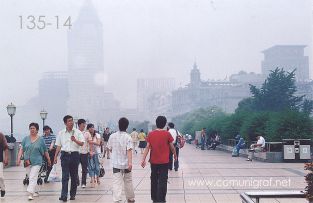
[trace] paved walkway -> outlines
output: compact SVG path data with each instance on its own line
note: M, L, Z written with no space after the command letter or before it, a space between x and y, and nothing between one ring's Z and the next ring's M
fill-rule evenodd
M239 195L242 191L261 190L303 190L305 186L304 178L305 172L303 169L304 164L298 163L278 163L248 162L243 158L240 157L232 158L229 153L218 151L202 151L196 148L192 145L187 144L180 153L180 168L178 172L172 171L169 174L167 202L172 203L230 203L241 202ZM24 176L24 167L13 167L4 170L7 195L5 198L0 200L2 202L18 203L19 202L28 202L26 192L26 188L22 183ZM76 200L70 202L112 202L111 177L110 163L105 159L106 174L101 180L101 185L94 189L88 187L84 189L79 188ZM140 166L140 161L141 155L139 154L134 157L134 166L133 175L136 199L137 203L145 203L150 202L150 170L148 166L143 170ZM61 186L60 182L45 184L41 187L40 197L36 198L33 202L58 202ZM260 202L290 202L294 203L301 202L307 202L303 199L267 199Z

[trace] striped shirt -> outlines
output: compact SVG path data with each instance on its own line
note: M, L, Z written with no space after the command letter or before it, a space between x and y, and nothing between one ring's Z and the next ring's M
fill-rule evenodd
M43 135L43 137L44 141L47 148L49 149L52 142L54 141L55 144L56 140L56 136L52 134L47 135L49 136Z

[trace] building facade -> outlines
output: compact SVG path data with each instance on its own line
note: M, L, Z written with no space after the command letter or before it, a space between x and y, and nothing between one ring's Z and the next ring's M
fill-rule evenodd
M296 80L301 82L305 82L309 81L309 60L308 56L305 56L304 53L306 45L277 45L267 49L262 52L264 55L264 59L262 62L262 73L267 76L270 72L272 70L276 69L277 67L279 68L283 68L287 71L290 72L296 69L295 76L296 74Z

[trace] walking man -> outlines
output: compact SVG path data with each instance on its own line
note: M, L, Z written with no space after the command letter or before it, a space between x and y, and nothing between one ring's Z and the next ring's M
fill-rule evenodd
M78 127L81 132L83 135L84 139L84 143L82 147L80 149L80 162L82 170L82 176L81 183L81 187L84 188L86 187L86 181L87 175L88 169L87 171L88 163L88 157L89 147L88 140L91 135L90 134L88 131L85 131L86 125L86 120L82 119L79 119L77 123L78 123ZM78 178L79 179L79 175ZM77 181L79 182L79 180Z
M174 123L170 122L171 123L168 123L169 130L168 131L171 135L172 136L174 141L173 144L174 145L177 157L177 158L174 162L174 167L175 171L178 171L179 165L178 156L179 158L179 151L177 136L181 135L180 134L179 131L174 128L175 127ZM173 169L173 154L170 150L169 158L169 162L168 169L171 170Z
M60 131L57 137L56 142L57 147L56 152L54 159L54 163L57 164L57 158L60 151L61 151L61 156L62 178L62 186L61 197L58 199L67 202L69 176L71 177L70 200L75 200L77 189L78 167L80 160L79 151L81 146L83 146L85 141L83 136L81 132L77 129L73 128L74 124L72 116L66 115L63 119L64 123L66 127L64 130Z
M135 198L133 187L132 178L132 141L130 135L126 131L130 122L125 118L121 118L118 123L119 127L119 131L111 135L107 145L108 149L112 152L112 157L111 161L113 166L113 201L117 203L123 202L122 197L122 189L124 184L124 188L127 201L129 203L135 202L134 198Z
M53 133L51 128L48 126L44 126L43 129L44 133L43 137L46 147L47 147L50 159L52 161L51 166L48 166L46 176L44 180L45 183L49 183L48 179L50 174L53 167L53 162L55 154L56 148L55 149L56 136L51 133Z
M104 150L104 154L103 156L104 158L107 153L107 159L110 159L110 151L106 149L108 148L106 147L110 136L110 129L107 127L104 132L103 135L103 140L104 140L103 144Z
M147 145L144 152L142 161L141 166L144 167L146 166L146 157L150 150L151 177L151 198L154 203L166 202L167 185L168 175L169 151L170 149L174 155L175 162L177 159L176 152L173 143L174 140L169 132L163 129L166 125L167 121L166 117L162 116L157 116L156 123L157 129L149 133L147 140Z

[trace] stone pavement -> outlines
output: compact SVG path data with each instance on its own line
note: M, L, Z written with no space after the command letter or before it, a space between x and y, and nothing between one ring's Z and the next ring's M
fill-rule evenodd
M303 190L306 185L304 179L305 172L303 169L304 164L300 163L279 163L247 162L244 158L238 157L232 158L229 153L218 151L202 151L196 148L192 145L187 144L180 152L180 168L178 172L173 171L169 172L167 203L226 203L241 202L239 194L244 191L261 190ZM79 188L76 200L70 202L112 202L111 178L112 174L109 161L105 160L106 175L101 180L101 185L94 189L90 188L88 184L86 189ZM25 173L23 167L13 167L4 170L7 195L0 202L28 202L26 192L26 188L22 183ZM140 164L141 154L136 154L134 160L133 178L136 198L136 202L141 203L151 202L150 197L150 171L149 167L141 168ZM40 197L36 198L33 202L58 202L61 186L61 182L52 182L54 183L44 184L41 188ZM267 199L260 202L290 202L294 203L307 202L303 199ZM60 165L57 169L60 170Z

